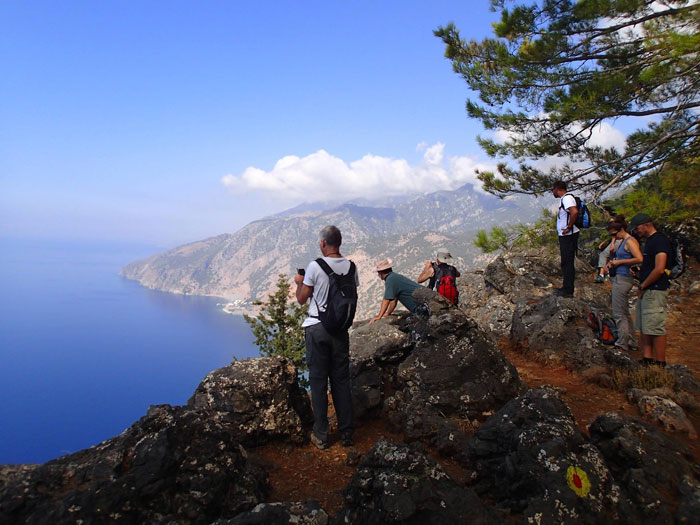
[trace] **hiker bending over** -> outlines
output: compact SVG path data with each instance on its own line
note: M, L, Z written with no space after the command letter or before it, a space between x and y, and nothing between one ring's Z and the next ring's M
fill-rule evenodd
M295 274L296 297L301 306L310 300L308 316L301 325L305 328L306 362L308 366L314 421L313 430L310 437L313 444L322 450L328 448L328 424L327 411L328 407L327 386L330 378L331 392L336 413L343 446L352 446L353 422L349 368L349 337L347 332L355 311L359 281L354 263L342 257L339 250L342 242L341 232L333 225L321 229L319 245L323 257L309 263L304 275ZM329 319L333 311L340 312L341 324ZM350 300L339 299L338 289L343 290Z
M607 228L612 240L611 245L618 244L612 260L605 265L612 281L612 311L618 333L618 338L614 345L626 351L631 348L636 349L637 344L629 308L629 293L634 284L634 278L630 271L631 266L641 263L643 258L638 241L626 231L627 224L623 215L618 215L608 224Z
M645 365L655 364L664 367L666 366L666 335L665 328L667 297L670 284L668 275L666 271L672 249L670 241L661 233L657 231L650 217L646 214L641 213L634 216L630 223L630 231L645 239L641 269L639 274L640 282L638 286L638 298L635 322L635 326L641 333L641 340L644 356L641 363Z
M384 297L382 301L379 314L370 320L370 325L382 318L391 314L399 302L412 313L416 310L416 305L412 295L413 291L420 286L415 282L402 275L392 272L391 259L386 259L378 264L376 269L380 278L385 282L385 288Z
M462 274L452 265L453 259L448 250L442 248L437 252L436 261L427 261L423 270L416 281L422 283L429 279L427 287L439 293L444 296L457 306L459 293L456 284L456 279Z
M560 200L557 218L556 226L559 242L563 283L562 287L554 291L555 295L566 297L573 297L574 290L575 270L574 264L578 246L579 229L575 225L578 214L578 210L575 197L567 192L566 185L563 181L559 180L553 183L552 191L554 196Z

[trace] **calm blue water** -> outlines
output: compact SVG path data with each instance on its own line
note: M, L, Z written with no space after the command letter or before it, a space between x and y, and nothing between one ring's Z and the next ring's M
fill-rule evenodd
M184 404L207 373L232 361L258 355L251 333L243 318L223 313L215 298L188 297L148 290L116 275L123 264L158 252L155 248L122 245L46 244L0 240L0 464L41 462L94 445L121 432L145 414L151 404Z

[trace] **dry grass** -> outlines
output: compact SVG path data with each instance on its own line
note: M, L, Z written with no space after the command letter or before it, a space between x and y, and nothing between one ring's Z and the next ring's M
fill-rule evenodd
M666 388L672 391L678 391L677 379L674 374L660 367L653 366L643 367L636 370L618 369L614 370L612 374L615 387L624 392L631 388L635 388L649 391L658 388Z

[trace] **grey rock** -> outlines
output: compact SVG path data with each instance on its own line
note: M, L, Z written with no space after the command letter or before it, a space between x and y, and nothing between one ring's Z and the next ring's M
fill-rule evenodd
M568 408L554 389L543 388L529 391L522 396L511 401L481 426L469 443L468 458L475 473L473 485L477 493L516 513L522 513L524 522L559 523L596 523L617 521L622 518L618 510L620 491L598 450L588 442L578 429Z
M350 335L351 356L354 362L366 359L372 359L382 362L392 362L403 359L413 346L410 335L400 329L398 323L404 316L396 316L382 319L370 326L368 322L361 322L354 325Z
M700 483L694 478L688 475L684 475L679 484L679 491L681 496L681 500L676 515L676 523L683 524L688 524L697 523L700 518Z
M556 361L567 367L578 370L605 364L608 359L621 359L621 356L606 356L606 347L596 339L592 329L582 325L590 310L590 304L578 298L566 298L550 295L542 298L527 298L519 300L513 315L511 336L513 345L527 353L532 353L537 358Z
M287 502L261 503L251 510L240 514L229 520L218 520L211 525L286 525L290 524L307 525L328 525L329 517L325 510L315 501L307 501L305 502Z
M290 360L278 357L266 357L234 362L230 365L213 371L201 382L188 402L195 409L211 411L216 418L226 422L235 438L245 445L256 446L270 440L283 438L300 443L306 441L308 425L313 421L310 403L306 391L298 385L295 367Z
M350 372L352 384L352 392L353 412L356 417L361 417L370 412L381 407L384 400L384 390L387 385L393 383L392 377L395 373L396 363L405 357L412 349L414 344L409 333L400 328L407 316L402 314L382 319L370 326L367 322L362 322L353 328L350 334Z
M673 374L676 378L679 387L683 390L690 392L700 392L700 383L694 376L686 365L675 364L667 366L665 370Z
M656 395L643 395L637 401L637 405L640 412L645 419L651 422L661 425L667 432L674 433L678 432L685 433L692 439L697 439L697 433L694 427L681 407L672 400Z
M696 489L683 484L686 477L691 480L697 480L697 473L693 469L694 461L691 452L682 444L644 422L618 414L605 414L597 418L590 426L591 440L604 457L607 464L626 496L621 502L627 521L631 523L675 523L673 514L674 500L681 499L681 505L690 508L694 506L698 496ZM697 523L697 515L689 523ZM685 493L680 492L684 486Z
M472 490L460 486L454 481L428 456L420 451L403 444L395 444L380 440L362 461L355 475L344 492L345 506L333 520L334 524L351 523L374 525L394 523L422 525L427 524L463 523L478 524L501 524L504 518L485 505Z

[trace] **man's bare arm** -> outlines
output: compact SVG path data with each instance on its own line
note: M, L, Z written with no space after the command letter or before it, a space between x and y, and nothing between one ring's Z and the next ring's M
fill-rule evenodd
M377 321L383 317L390 314L396 306L397 299L392 301L387 299L383 299L381 305L380 311L378 315L370 320L370 325Z
M297 300L300 305L304 305L313 294L314 287L303 284L303 275L295 274L294 281L297 286L295 294Z

